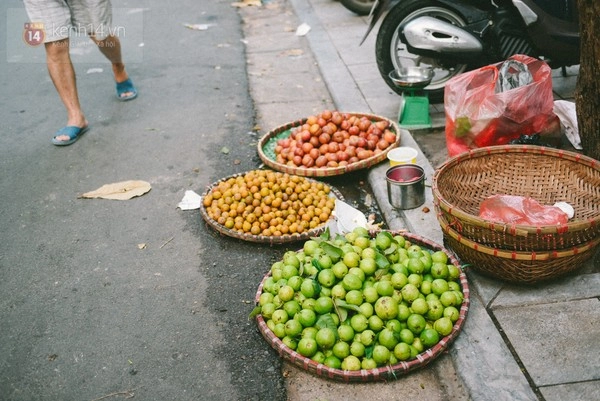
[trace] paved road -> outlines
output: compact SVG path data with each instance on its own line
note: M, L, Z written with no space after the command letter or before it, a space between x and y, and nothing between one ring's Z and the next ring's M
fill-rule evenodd
M255 125L253 103L249 96L239 14L229 0L164 2L156 0L136 2L114 0L115 21L127 21L123 42L130 75L141 93L135 102L117 102L109 67L88 44L73 50L81 98L92 129L74 145L62 149L49 144L53 132L64 124L65 116L45 67L42 48L28 49L20 38L26 17L21 1L11 0L1 2L0 31L9 33L0 44L1 113L0 167L0 400L85 400L122 398L130 394L141 400L243 400L285 399L279 360L248 319L257 285L278 249L257 250L257 246L222 237L204 225L197 211L182 211L175 208L188 188L201 193L208 184L228 175L258 167L254 136L249 134ZM147 195L127 201L85 200L77 197L104 184L131 179L147 180L153 188ZM204 31L185 28L184 23L209 25Z

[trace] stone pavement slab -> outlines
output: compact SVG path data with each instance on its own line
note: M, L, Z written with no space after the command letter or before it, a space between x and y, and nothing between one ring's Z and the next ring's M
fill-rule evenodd
M555 302L525 306L498 308L493 308L493 312L511 345L536 385L541 388L564 383L571 383L600 380L600 347L598 347L600 336L600 300L596 297L586 299ZM573 393L569 400L584 400Z
M598 396L599 390L597 381L586 382L572 383L541 388L540 390L545 400L546 401L562 401L566 400L575 401L580 401L599 400Z
M507 308L528 305L544 304L562 302L572 300L575 293L577 299L590 299L600 297L600 275L596 274L583 274L557 280L551 283L543 285L524 287L526 286L514 286L508 287L499 292L493 301L493 308Z
M455 366L468 391L470 397L474 400L495 400L499 401L524 400L536 400L537 398L535 394L524 377L517 362L512 357L509 349L503 340L501 334L496 330L494 322L476 293L471 293L469 313L460 335L450 349Z

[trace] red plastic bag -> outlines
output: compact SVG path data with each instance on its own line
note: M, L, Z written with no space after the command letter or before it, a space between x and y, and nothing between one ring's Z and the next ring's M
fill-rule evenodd
M526 197L509 195L494 195L485 199L480 205L479 217L486 220L511 224L536 226L566 224L569 218L565 212L556 206L546 206L541 204L536 200L530 197Z
M544 61L522 55L514 55L506 61L461 74L448 81L445 87L444 105L446 120L446 140L448 153L451 157L474 148L506 144L525 135L532 135L538 133L543 141L557 147L560 142L560 120L553 111L554 104L552 88L551 69ZM501 91L497 91L497 85L505 80L499 80L499 71L505 63L521 64L527 67L531 77L531 82L514 88Z

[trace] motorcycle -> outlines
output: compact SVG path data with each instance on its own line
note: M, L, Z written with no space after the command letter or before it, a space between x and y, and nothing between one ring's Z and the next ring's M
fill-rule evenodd
M464 72L502 61L515 54L522 54L542 59L554 69L567 66L579 64L580 48L579 25L576 0L377 0L372 9L370 23L361 43L365 40L381 16L388 11L378 30L376 41L376 59L379 71L388 86L401 95L402 91L390 78L389 73L402 67L420 67L433 69L434 75L430 83L424 89L432 102L443 102L445 84L452 78Z
M341 3L344 7L360 16L365 16L369 14L376 0L341 0Z

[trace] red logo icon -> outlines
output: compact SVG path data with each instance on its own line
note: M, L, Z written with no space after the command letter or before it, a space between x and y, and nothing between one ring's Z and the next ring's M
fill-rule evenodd
M44 42L45 36L44 23L34 22L32 23L25 23L24 26L23 38L26 43L31 46L38 46Z

